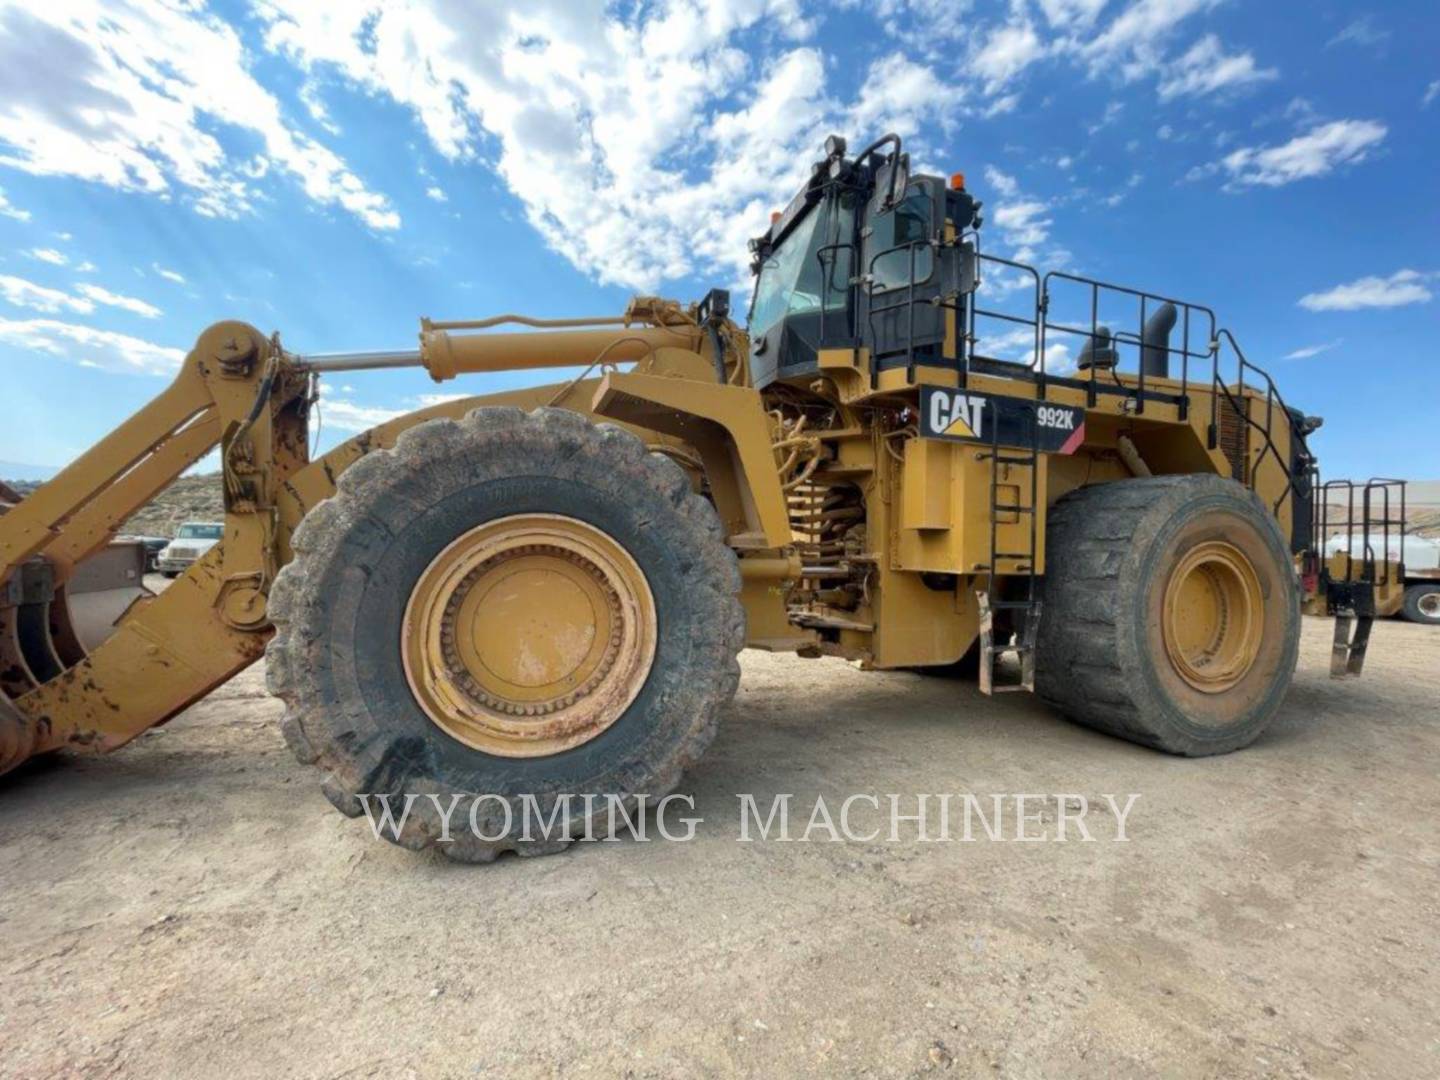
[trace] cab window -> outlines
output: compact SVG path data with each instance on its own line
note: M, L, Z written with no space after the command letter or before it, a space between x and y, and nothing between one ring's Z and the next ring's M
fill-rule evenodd
M931 221L933 201L927 190L913 184L905 198L889 212L872 214L872 231L868 242L871 259L872 293L907 287L911 282L911 259L913 254L915 284L927 281L932 274L934 254L927 242L934 234Z
M843 311L848 303L855 199L852 193L845 193L815 207L785 239L762 267L750 319L751 335L758 338L785 316L817 313L823 307L826 312Z

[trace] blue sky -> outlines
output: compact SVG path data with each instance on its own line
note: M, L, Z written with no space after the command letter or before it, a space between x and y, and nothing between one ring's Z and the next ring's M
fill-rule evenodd
M1440 477L1435 343L1440 337L1440 14L1433 0L1376 4L1223 0L876 0L823 5L797 0L593 3L541 0L461 4L304 0L166 4L53 0L0 7L0 362L6 398L0 460L59 466L155 394L203 327L219 318L245 318L301 352L380 348L412 343L419 317L617 313L637 290L694 299L712 285L745 286L745 242L792 193L830 130L858 142L898 129L922 168L965 172L987 207L987 250L1209 304L1294 404L1327 418L1315 442L1326 474ZM326 382L326 444L441 393L519 386L535 375L476 377L438 387L415 371L334 377Z

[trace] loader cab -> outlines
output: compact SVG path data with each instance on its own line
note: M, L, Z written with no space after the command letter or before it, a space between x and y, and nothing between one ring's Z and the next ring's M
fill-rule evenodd
M761 388L777 380L808 376L818 370L821 350L845 350L866 357L872 372L919 364L958 367L957 334L946 334L964 303L963 272L957 267L968 247L957 239L974 224L977 205L964 191L950 191L939 177L909 175L909 161L896 136L887 136L851 160L846 158L844 141L833 135L826 143L827 159L815 164L807 184L784 211L775 215L769 231L750 243L756 280L749 317L751 379Z

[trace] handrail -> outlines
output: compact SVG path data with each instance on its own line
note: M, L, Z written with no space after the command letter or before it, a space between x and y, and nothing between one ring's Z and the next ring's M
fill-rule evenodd
M1294 468L1282 455L1275 439L1276 411L1282 412L1292 429L1291 447L1296 443L1294 419L1271 374L1247 359L1231 331L1219 326L1215 310L1205 305L1061 271L1039 272L1028 264L984 253L975 237L977 290L964 309L965 323L959 338L962 386L967 384L980 341L976 323L985 318L1033 330L1032 356L1027 366L1036 383L1036 400L1047 400L1049 342L1052 335L1072 335L1097 345L1105 339L1113 346L1135 346L1139 362L1133 383L1115 379L1117 391L1132 399L1135 414L1144 413L1147 401L1174 404L1181 420L1189 418L1192 361L1210 359L1211 372L1210 450L1217 448L1222 398L1247 429L1258 431L1262 444L1253 462L1245 460L1236 479L1253 489L1261 469L1271 457L1284 476L1283 488L1270 509L1277 515L1285 499L1298 493ZM1032 317L981 306L978 290L987 263L1030 275L1033 283ZM874 253L867 262L864 280L872 281L874 265L884 256L908 249L912 267L904 298L893 303L868 309L871 336L876 315L910 306L910 331L905 354L912 379L914 370L914 251L924 240ZM1088 290L1089 328L1051 319L1057 286L1066 283ZM1137 301L1139 324L1133 332L1123 327L1101 338L1101 294L1117 294ZM1146 350L1165 352L1168 373L1170 358L1180 357L1179 394L1147 393ZM1165 305L1173 305L1179 320L1179 344L1171 338L1152 347L1144 340L1147 317ZM1227 344L1238 360L1233 391L1221 378L1221 350ZM1254 417L1246 393L1247 381L1264 390L1264 423ZM1088 406L1095 406L1100 392L1101 365L1091 364L1088 370ZM1203 346L1191 340L1198 333L1204 333ZM960 306L943 303L943 307L958 311Z
M1167 304L1172 305L1182 316L1181 343L1178 348L1167 342L1163 349L1167 357L1179 354L1182 360L1179 410L1182 420L1189 415L1189 360L1214 355L1216 318L1214 311L1206 306L1155 293L1059 271L1050 271L1045 274L1040 309L1044 316L1042 323L1042 349L1051 329L1088 338L1093 342L1098 341L1100 293L1115 293L1136 298L1139 302L1138 332L1132 335L1122 330L1112 335L1111 340L1118 343L1133 344L1139 347L1141 358L1137 371L1135 391L1136 413L1143 413L1145 404L1144 332L1151 302L1157 310ZM1051 280L1065 282L1088 287L1090 295L1091 330L1051 322L1048 315L1051 304ZM1204 353L1190 349L1192 312L1202 314L1209 319L1208 347ZM1091 366L1089 397L1093 405L1095 398L1096 368Z
M1237 373L1238 400L1243 402L1245 386L1244 373L1247 368L1263 378L1266 384L1266 422L1263 427L1249 415L1249 408L1239 408L1236 397L1224 384L1219 373L1219 349L1215 353L1212 373L1213 387L1225 396L1237 416L1264 436L1265 443L1249 475L1249 487L1255 488L1254 479L1267 454L1272 455L1286 479L1285 488L1272 506L1272 511L1277 513L1285 497L1296 491L1294 473L1281 457L1271 434L1274 407L1277 402L1291 428L1293 437L1294 426L1292 415L1272 377L1263 369L1248 361L1229 329L1221 328L1216 340L1228 341L1239 362Z
M934 242L928 239L921 239L883 249L874 253L867 262L864 280L868 287L867 299L874 299L873 274L875 263L888 255L904 251L909 255L909 271L904 300L877 307L867 302L867 325L870 331L870 341L875 341L874 318L876 314L905 308L907 312L906 355L907 381L913 381L915 368L914 345L915 329L914 320L916 277L916 250L920 248L933 249ZM872 388L878 384L879 356L872 347L871 364ZM931 278L936 273L932 255ZM884 292L897 291L901 286L896 286Z
M1345 543L1346 567L1345 580L1383 586L1390 584L1390 538L1392 525L1397 527L1400 543L1397 576L1403 581L1405 556L1406 524L1406 481L1396 478L1374 477L1359 485L1348 479L1329 480L1320 485L1320 503L1316 513L1319 534L1316 539L1322 553L1328 540L1331 489L1342 489L1346 492L1345 511ZM1362 552L1360 577L1356 578L1354 572L1355 534L1358 523ZM1398 488L1400 517L1391 516L1391 488ZM1382 537L1383 557L1378 557L1373 546L1373 534L1378 527ZM1378 518L1373 515L1374 502L1373 495L1377 490L1380 494L1382 516ZM1355 500L1357 485L1361 492L1361 514L1357 522ZM1377 579L1377 564L1383 565L1384 569Z
M1041 328L1042 294L1041 277L1034 267L998 256L985 254L980 250L978 234L974 234L976 259L976 293L983 281L983 266L987 262L1004 266L1030 275L1033 280L1033 304L1034 318L1027 319L1005 312L982 308L973 301L968 305L967 322L962 340L964 377L967 383L976 340L976 318L992 318L1032 328L1034 332L1031 361L1027 366L1035 370L1037 377L1037 399L1045 400L1046 370L1043 349L1043 333Z

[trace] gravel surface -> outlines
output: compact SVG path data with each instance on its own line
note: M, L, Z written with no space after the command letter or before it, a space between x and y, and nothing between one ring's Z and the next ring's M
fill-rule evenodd
M1328 680L1329 623L1307 619L1299 673L1281 718L1252 749L1201 762L1170 758L1069 725L1022 694L983 700L971 684L904 673L863 673L844 663L745 653L743 686L713 748L685 785L703 819L692 842L579 844L558 856L468 867L375 842L366 824L336 815L283 745L258 667L110 758L38 761L0 783L0 1071L5 1076L770 1076L1434 1076L1440 1073L1440 826L1440 631L1390 621L1377 627L1363 680ZM765 802L775 792L794 792L802 827L818 795L835 811L847 794L928 793L1049 793L1138 795L1120 844L1114 814L1091 808L1092 843L1016 842L1008 821L1001 841L889 842L738 842L741 792ZM1055 835L1053 800L1030 828Z

